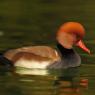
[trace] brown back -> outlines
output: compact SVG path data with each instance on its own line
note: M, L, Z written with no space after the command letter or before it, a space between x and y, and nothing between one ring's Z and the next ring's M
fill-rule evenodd
M23 56L25 58L27 55L28 57L26 58L32 59L30 58L35 59L36 56L36 59L43 57L44 58L53 59L51 60L56 61L60 59L60 57L57 51L54 49L50 47L46 46L31 46L29 47L24 47L20 48L7 51L4 55L4 56L10 60L16 59L14 60L16 60L21 57Z

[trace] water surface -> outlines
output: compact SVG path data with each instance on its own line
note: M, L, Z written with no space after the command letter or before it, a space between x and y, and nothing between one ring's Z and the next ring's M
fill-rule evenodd
M95 74L93 73L95 70L94 71L95 66L93 65L86 65L88 64L84 65L80 68L80 74L79 72L75 78L74 76L73 80L69 78L73 78L72 77L65 78L58 80L58 78L56 74L55 73L51 75L44 76L38 75L21 75L10 72L4 71L4 70L0 72L0 95L94 95L95 91L94 92L95 86Z

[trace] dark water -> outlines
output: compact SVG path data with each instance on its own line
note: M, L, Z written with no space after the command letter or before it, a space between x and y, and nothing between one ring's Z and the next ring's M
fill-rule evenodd
M95 86L95 74L93 73L95 70L94 71L95 66L87 65L82 65L84 66L77 68L81 71L77 72L79 73L73 72L75 70L72 70L71 75L70 74L62 78L62 76L59 81L58 79L60 78L56 77L59 75L56 73L49 75L45 76L35 75L21 75L10 72L9 72L4 71L4 67L0 73L0 95L94 95L95 91L94 92ZM88 68L91 67L93 68Z

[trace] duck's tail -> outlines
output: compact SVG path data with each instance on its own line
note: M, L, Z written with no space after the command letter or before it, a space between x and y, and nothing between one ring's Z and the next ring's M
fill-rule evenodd
M13 61L11 61L5 57L4 58L3 54L0 53L0 64L3 65L8 65L12 66L13 65L12 62Z

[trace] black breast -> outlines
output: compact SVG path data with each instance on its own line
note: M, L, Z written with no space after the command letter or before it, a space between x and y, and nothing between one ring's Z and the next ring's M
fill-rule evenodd
M75 67L80 66L81 61L80 57L76 51L72 49L67 49L63 47L63 46L58 43L57 46L60 57L61 55L61 60L57 62L56 62L48 67L51 68L55 68L53 69L64 68Z

